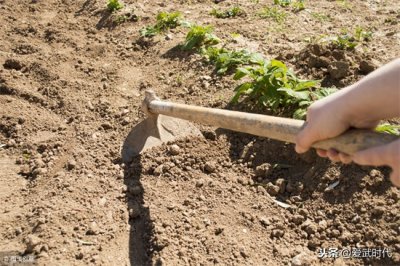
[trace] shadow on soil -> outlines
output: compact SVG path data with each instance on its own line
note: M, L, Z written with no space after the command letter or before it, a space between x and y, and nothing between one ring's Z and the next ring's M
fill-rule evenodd
M129 223L130 227L129 240L129 257L130 265L140 266L145 265L151 265L151 260L152 248L153 230L153 225L151 221L149 208L144 205L144 200L143 196L144 190L140 180L143 173L143 159L141 155L132 156L134 155L128 152L132 139L131 133L136 131L132 130L128 135L124 141L121 157L123 162L125 162L124 177L124 183L127 187L126 196L126 200L129 213ZM136 139L134 140L145 142L145 139L141 140ZM137 129L139 125L137 125L132 129Z
M100 17L100 19L97 23L96 25L96 29L99 30L105 28L109 30L113 30L118 24L115 20L116 19L112 16L112 12L111 12L107 9L98 10L96 5L96 1L90 0L86 0L78 11L75 12L75 16L80 16L86 13L90 13L91 15Z
M141 156L137 156L125 167L124 182L127 187L126 197L129 213L129 222L130 226L129 239L129 257L130 265L140 266L143 265L151 265L151 255L150 251L153 232L153 226L151 221L149 208L144 206L143 191L143 187L140 182L140 178L142 173L142 169Z
M241 133L237 133L222 129L217 129L217 135L225 134L230 142L230 156L232 160L247 165L256 171L257 166L268 164L271 170L264 176L255 176L254 181L255 186L265 186L270 182L274 184L278 178L283 178L287 183L285 192L275 196L278 201L285 202L300 208L304 208L314 213L321 210L326 214L326 218L332 221L337 219L338 213L343 217L363 216L363 208L374 208L374 202L372 198L369 204L357 204L360 195L383 196L392 186L389 180L383 176L375 177L368 176L373 168L354 165L335 165L326 159L320 158L312 151L302 155L297 155L294 150L294 145ZM386 257L381 259L363 258L363 263L373 265L396 265L394 259ZM330 192L325 192L326 187L334 182L339 179L341 184ZM388 169L384 168L380 170L388 177ZM381 219L372 212L371 219ZM333 179L323 179L324 175ZM391 246L390 242L386 244L387 248ZM315 248L309 249L318 252ZM364 199L364 203L369 201ZM334 210L334 212L327 211Z
M363 167L353 164L348 165L338 164L333 164L328 160L317 156L314 150L301 155L297 154L294 149L294 145L274 140L231 131L222 129L218 129L216 133L226 135L230 144L230 156L232 160L247 164L250 167L255 171L257 167L266 164L270 165L270 169L266 175L261 177L255 177L254 182L264 186L269 182L273 183L279 178L284 178L287 183L293 190L278 195L277 199L284 201L294 196L300 196L301 201L313 200L313 192L321 193L323 200L332 205L348 203L354 198L354 194L358 193L362 193L364 189L368 189L372 195L384 195L391 186L391 182L381 177L365 178L371 171L374 167ZM340 188L337 193L324 193L327 186L335 182L336 180L340 180ZM387 177L389 172L387 168L381 168L382 173Z

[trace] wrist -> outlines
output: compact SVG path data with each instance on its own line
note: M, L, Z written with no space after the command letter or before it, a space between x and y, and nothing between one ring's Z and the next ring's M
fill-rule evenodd
M359 89L357 88L357 84L354 84L343 89L338 93L336 101L338 106L340 107L340 112L338 109L338 116L350 126L363 128L375 123L375 121L380 121L379 115L376 111L374 114L371 110L376 110L372 103L366 101L364 97L366 95L360 93Z

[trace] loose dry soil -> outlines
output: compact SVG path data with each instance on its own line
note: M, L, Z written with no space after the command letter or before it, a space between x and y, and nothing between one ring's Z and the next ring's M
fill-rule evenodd
M122 13L130 12L140 17L117 25L112 21L116 18L105 10L105 1L81 0L22 1L0 0L0 215L0 251L16 251L37 256L37 265L365 265L400 265L400 192L388 180L389 170L336 164L317 157L312 152L300 157L294 153L293 145L198 125L205 137L190 137L155 148L134 159L130 164L123 164L120 155L121 145L131 129L144 118L140 105L146 89L153 88L161 98L184 103L221 108L234 108L249 111L246 107L228 107L235 85L230 76L220 77L197 54L185 53L174 48L184 40L186 29L180 28L155 37L152 41L141 39L138 30L155 22L155 15L160 11L182 11L187 20L214 25L216 34L232 47L261 52L268 58L277 58L285 62L304 78L322 79L324 84L341 88L357 80L367 73L398 56L400 50L399 15L400 1L324 1L320 0L306 1L307 9L295 14L287 9L288 16L282 24L256 16L263 6L272 5L272 1L223 1L215 5L213 1L126 1ZM323 35L339 34L342 28L353 30L357 26L372 29L373 39L350 52L327 48L304 41ZM319 248L357 248L389 248L392 254L391 258L317 259ZM217 19L208 14L213 6L225 8L239 3L246 14L233 19ZM341 182L333 189L326 188L337 181ZM290 206L279 205L275 201L284 202Z

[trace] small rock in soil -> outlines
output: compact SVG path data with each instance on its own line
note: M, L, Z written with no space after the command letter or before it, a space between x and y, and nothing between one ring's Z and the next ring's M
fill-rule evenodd
M298 215L294 215L292 219L292 222L296 224L296 225L300 225L305 219L302 215L296 214Z
M280 193L284 193L286 188L286 180L282 178L278 178L275 182L275 185L279 187L279 191Z
M84 256L83 252L79 252L79 253L75 255L75 257L77 260L81 260L85 257Z
M201 187L204 185L204 180L202 179L200 179L196 181L196 187L200 188Z
M172 40L173 39L173 35L171 34L166 34L165 39L168 40Z
M305 252L303 252L299 254L292 258L291 265L294 266L305 266L312 265L313 263L312 257L308 254Z
M219 234L223 233L224 229L223 227L219 227L215 229L215 235L221 235Z
M129 117L126 117L122 120L121 124L124 126L130 124L130 118Z
M314 223L310 223L307 227L306 225L305 231L310 235L310 234L314 234L316 233L318 228Z
M89 227L86 233L88 235L97 235L99 232L99 228L96 222L92 222L89 226Z
M256 177L266 177L266 176L271 168L271 165L269 163L266 163L262 164L256 167L255 172Z
M173 155L178 155L180 152L180 147L177 145L176 144L172 145L169 149L169 152Z
M319 220L318 226L319 224L319 228L322 228L320 229L325 230L328 226L327 221L325 220L321 220L320 222Z
M272 237L280 238L281 237L284 235L284 231L280 229L276 229L272 231L271 234Z
M383 215L385 211L385 208L382 206L377 206L372 209L372 214L375 216L379 217Z
M75 168L77 163L76 162L75 160L69 160L67 164L67 169L70 170L74 169Z
M265 217L260 217L259 219L260 223L264 226L266 226L270 225L270 221Z
M105 124L104 122L101 126L102 128L106 130L111 129L114 127L109 123L107 121Z
M265 195L267 191L266 190L263 186L257 186L257 192L261 194Z
M272 196L276 196L279 192L280 191L280 187L277 186L272 184L270 181L266 186L266 190L268 193L269 194Z
M397 201L398 200L400 199L400 193L397 188L394 187L393 186L389 192L389 195L392 199Z
M47 169L45 168L37 168L32 171L32 175L35 177L45 175L47 173Z
M16 229L15 227L15 233L17 236L21 234L22 232L22 231L21 227L17 227Z
M133 204L133 205L129 210L129 214L130 218L134 219L140 216L140 208L137 204Z
M316 248L321 246L321 244L320 240L316 238L313 238L309 240L307 244L308 247L313 250L316 249Z
M162 165L160 165L154 169L153 174L157 176L161 175L163 172L164 165L160 164Z
M212 173L216 171L216 166L215 162L207 162L205 165L205 170L210 173Z

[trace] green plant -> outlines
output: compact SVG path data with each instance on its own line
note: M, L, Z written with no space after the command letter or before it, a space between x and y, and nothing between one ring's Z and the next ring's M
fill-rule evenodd
M362 27L358 26L357 26L355 30L354 38L359 42L368 41L372 39L372 32L370 31L365 31Z
M357 26L353 35L345 30L343 30L341 34L337 36L332 37L331 39L334 45L335 44L338 48L343 49L354 49L358 44L363 42L365 41L369 41L372 37L372 32L368 31L366 31L362 28Z
M262 18L273 18L276 22L281 23L285 21L287 15L286 14L284 11L280 11L277 7L273 6L275 7L265 7L260 11L258 15Z
M295 2L293 2L292 7L295 12L297 12L305 9L305 4L304 0L299 0Z
M333 42L338 48L343 49L354 49L358 44L358 43L351 34L347 33L343 33L335 37L333 40Z
M289 6L292 2L292 0L274 0L274 4L277 5L279 5L283 7Z
M156 24L152 26L148 26L140 30L140 34L145 37L151 37L156 35L164 31L178 27L183 22L182 20L182 16L180 12L174 12L170 13L166 12L161 12L157 15L156 20Z
M238 66L243 65L256 64L260 64L264 60L260 54L256 53L251 53L247 50L233 51L228 50L224 48L219 48L211 46L203 49L202 53L208 60L209 62L214 63L217 74L224 74L229 71L235 70Z
M121 16L117 16L114 20L115 23L117 24L121 24L129 20L129 17L125 15L119 15Z
M113 12L123 8L124 7L122 3L121 3L117 0L108 0L107 7L110 12Z
M136 21L138 20L138 16L134 14L130 13L126 13L126 14L116 16L114 20L114 23L119 24L121 24L128 21Z
M297 12L305 9L305 4L304 0L299 0L295 1L289 0L274 0L274 4L283 7L287 7L291 6L293 10L293 11Z
M383 133L386 133L400 136L400 125L392 125L388 123L378 125L375 129L375 131Z
M306 108L314 101L332 93L336 90L324 88L316 89L316 86L319 85L319 81L313 80L301 80L291 71L287 67L283 62L276 60L267 61L265 59L262 64L254 66L249 66L237 69L234 79L239 80L245 77L249 77L251 81L246 81L235 88L236 93L232 99L233 104L238 102L239 98L246 95L257 100L258 103L269 108L275 112L282 108L289 112L294 117L299 119L304 118L306 112Z
M185 42L182 46L183 51L184 50L191 50L197 48L199 48L204 45L208 46L216 44L220 42L219 38L213 34L213 27L211 26L206 26L198 25L194 24L189 26L190 29L186 36L186 38Z
M238 16L242 14L243 13L240 7L238 6L236 6L224 11L218 10L214 8L210 13L212 15L218 18L229 18Z
M294 110L293 115L294 118L299 119L304 119L306 115L307 109L313 102L328 96L333 93L337 91L339 91L335 88L327 88L321 87L310 91L310 97L307 99L303 100L298 103L298 109Z

